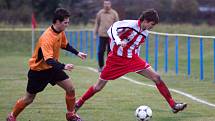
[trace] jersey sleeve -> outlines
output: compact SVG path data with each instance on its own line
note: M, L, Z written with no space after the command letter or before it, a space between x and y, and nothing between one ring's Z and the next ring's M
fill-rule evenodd
M62 36L61 48L66 48L66 47L68 43L65 32L64 33L63 31Z
M130 27L132 28L132 26L129 22L129 21L124 20L122 21L118 21L113 24L108 30L107 32L110 38L115 41L118 46L121 42L121 40L119 36L118 35L118 30L123 28Z

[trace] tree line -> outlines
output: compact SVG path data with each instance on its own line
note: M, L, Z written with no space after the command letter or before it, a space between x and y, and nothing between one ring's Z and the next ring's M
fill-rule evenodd
M22 23L25 24L29 24L31 21L31 16L32 12L34 13L37 21L40 22L46 22L50 21L54 10L59 7L63 7L70 11L71 15L71 22L75 24L83 23L86 24L94 21L97 11L102 8L103 0L0 0L0 22L12 24ZM112 0L112 7L117 10L121 19L137 19L142 11L146 9L152 8L156 9L159 13L160 19L161 22L170 23L187 23L200 24L202 23L215 24L214 20L215 6L215 0Z

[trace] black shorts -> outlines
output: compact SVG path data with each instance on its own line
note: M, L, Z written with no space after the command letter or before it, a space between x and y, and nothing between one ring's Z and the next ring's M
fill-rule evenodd
M33 94L35 94L39 92L43 91L48 84L49 82L53 87L56 83L57 82L62 81L68 79L69 77L63 70L55 72L52 68L50 69L39 71L29 70L28 75L28 80L27 89L26 89L28 93Z

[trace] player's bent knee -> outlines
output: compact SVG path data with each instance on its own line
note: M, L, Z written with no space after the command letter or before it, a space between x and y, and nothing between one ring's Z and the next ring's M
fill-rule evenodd
M97 82L94 86L94 91L97 92L101 91L104 87L106 85L107 81L100 78L98 82L98 84Z
M34 99L30 100L25 104L29 104L33 103Z
M160 75L156 75L154 76L153 77L153 81L157 82L161 81L161 79Z
M68 79L62 80L65 81L70 82L71 80L71 78L66 78Z
M75 88L73 87L71 87L67 89L66 92L68 94L74 94L75 92Z
M97 92L101 91L102 89L102 87L94 87L94 91Z
M24 98L23 100L27 105L33 103L34 99L35 98Z

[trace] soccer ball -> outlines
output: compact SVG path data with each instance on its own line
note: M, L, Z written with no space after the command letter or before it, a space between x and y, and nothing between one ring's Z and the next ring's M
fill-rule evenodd
M136 109L135 114L136 117L138 121L149 121L152 117L152 111L150 107L148 106L143 105L141 106L140 106Z

